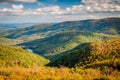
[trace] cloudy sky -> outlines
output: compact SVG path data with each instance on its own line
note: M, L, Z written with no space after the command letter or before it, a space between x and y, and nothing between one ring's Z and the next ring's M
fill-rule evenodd
M67 21L76 20L93 19L99 18L112 17L120 17L120 0L0 0L0 23L23 23L34 22L38 23L55 22Z

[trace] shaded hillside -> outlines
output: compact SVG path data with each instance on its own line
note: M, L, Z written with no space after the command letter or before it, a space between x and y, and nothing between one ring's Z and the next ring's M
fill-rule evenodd
M0 46L0 67L16 66L26 67L37 66L41 66L49 62L48 61L48 60L44 58L39 55L37 55L27 51L27 50L22 49L21 47L11 46Z
M32 26L25 28L13 30L11 30L1 35L6 37L9 38L16 39L20 39L24 41L29 41L31 40L43 38L52 36L59 33L63 33L63 32L72 30L76 31L76 30L88 32L93 32L102 33L115 35L120 34L120 26L119 28L120 22L120 18L107 18L103 19L92 19L88 20L76 21L70 21L54 24L44 24Z
M67 53L66 54L61 56L58 58L57 58L48 65L55 66L65 66L70 67L81 66L85 68L99 68L103 69L104 66L105 68L105 66L109 68L112 68L120 70L119 66L120 68L120 39L116 39L118 40L110 40L102 42L94 43L90 43L83 46L82 48L74 50L74 51Z
M107 34L92 33L88 32L74 31L70 31L68 32L60 33L53 36L42 39L39 39L24 43L18 45L22 46L26 46L24 47L32 49L35 53L42 54L47 55L45 56L49 55L52 55L57 54L62 52L67 51L71 49L72 49L80 44L88 42L96 42L110 39L115 38L116 38L116 36L106 35Z
M23 28L13 29L15 30L10 30L2 34L1 35L5 37L13 39L17 39L25 41L28 41L40 38L44 38L44 37L48 35L46 34L47 35L42 35L45 33L43 33L45 28L49 27L51 25L49 24L39 24L41 25L36 25Z
M0 34L1 34L6 31L15 29L19 28L23 28L29 26L35 25L35 23L0 23Z

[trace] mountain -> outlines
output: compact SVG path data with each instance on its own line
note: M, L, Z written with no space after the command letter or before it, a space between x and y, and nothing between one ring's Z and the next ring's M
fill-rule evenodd
M92 33L88 32L74 31L70 31L68 32L60 33L53 36L41 39L34 40L29 42L24 42L26 43L19 44L19 46L26 46L24 47L29 48L33 50L33 52L40 54L44 54L42 55L47 56L58 54L63 52L66 51L70 50L79 45L85 43L92 42L105 41L103 40L113 39L117 37L118 36L114 36L100 33Z
M23 47L32 49L35 53L42 54L45 56L50 56L65 52L70 50L81 44L85 43L94 42L102 41L110 39L112 39L116 38L120 36L120 26L119 28L120 22L120 18L106 18L102 19L94 19L78 21L70 21L54 24L44 24L36 25L24 28L12 30L6 32L1 35L2 36L8 38L15 39L19 42L17 43L19 46L23 46Z
M49 65L54 66L61 66L74 67L76 66L81 67L79 66L86 68L94 68L105 69L105 67L107 68L111 68L115 69L120 70L119 65L120 67L120 39L117 39L113 40L109 40L101 42L96 42L83 44L82 47L78 47L74 50L63 55L57 58L53 61L49 63ZM80 44L79 46L81 46Z
M27 40L29 41L35 39L43 38L52 36L59 33L63 33L65 31L69 31L74 30L74 31L78 30L80 31L89 32L102 33L116 35L116 34L120 34L120 26L119 28L120 22L120 18L106 18L102 19L92 19L88 20L76 21L69 21L53 24L46 24L36 25L20 29L11 30L7 32L2 34L2 36L4 36L8 38L17 39L21 39L26 41Z
M0 46L0 67L5 67L12 66L10 67L14 66L27 67L38 66L42 66L48 63L49 61L41 56L30 52L21 48L22 47L12 46Z
M43 38L48 35L46 34L47 35L43 35L44 33L44 29L50 26L52 24L42 24L38 25L35 25L23 28L19 28L12 30L10 30L0 35L2 36L13 39L23 40L24 42L36 39Z
M79 21L70 21L54 24L42 24L18 29L10 30L2 34L1 33L0 42L0 80L10 80L8 79L15 80L89 80L120 80L120 76L119 78L120 72L120 37L119 39L120 33L120 29L119 25L120 19L118 18L106 18L104 19L95 19ZM46 58L50 59L50 62L46 59ZM30 52L31 51L35 52L34 53Z
M1 34L9 30L13 30L19 28L23 28L29 26L35 25L35 23L0 23L0 34Z

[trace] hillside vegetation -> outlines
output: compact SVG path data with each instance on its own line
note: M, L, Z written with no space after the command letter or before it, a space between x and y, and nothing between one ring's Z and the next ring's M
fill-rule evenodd
M0 36L0 45L13 45L17 44L17 41L16 40L3 37Z
M81 49L81 46L79 50L78 48L71 52L69 52L64 55L63 55L60 57L51 62L49 65L54 66L65 66L70 67L81 66L85 68L97 68L104 69L105 67L110 68L111 68L115 69L120 70L119 66L120 68L120 39L116 39L118 40L110 40L102 42L88 43L84 44L84 45Z
M1 35L0 40L0 80L120 80L120 37L119 39L120 33L120 18L106 18L104 19L95 19L79 21L68 21L60 23L54 24L42 24L28 27L19 29L11 30L6 32ZM28 49L33 50L34 53L32 53L24 49ZM50 63L47 59L46 58L50 59ZM36 53L38 54L33 54ZM36 55L39 54L41 55Z
M103 19L94 19L78 21L69 21L53 24L44 24L36 25L19 29L11 30L4 33L0 36L6 37L12 39L14 39L18 42L15 44L19 44L20 46L24 46L25 48L29 48L33 50L35 53L42 54L45 56L51 56L57 54L62 53L66 51L70 50L76 47L81 44L85 43L94 42L102 41L116 38L116 37L120 36L120 32L119 28L120 22L120 18L107 18Z
M35 25L35 23L0 23L0 34L1 34L7 31L12 30L19 28L23 28L29 26Z
M19 28L12 30L8 30L10 31L5 32L2 34L0 35L2 36L13 39L16 39L24 41L24 42L33 40L46 37L48 35L44 35L43 31L44 33L44 29L45 29L51 25L49 24L39 24L41 25L36 25L23 28Z
M15 80L118 80L120 79L119 75L120 75L119 69L120 63L120 39L116 39L118 40L111 40L102 42L85 44L84 43L83 48L77 47L76 50L69 53L67 53L54 61L55 62L49 63L53 66L60 66L58 67L60 68L55 67L41 66L36 66L35 63L38 65L39 63L37 63L38 59L34 57L33 53L30 53L27 51L22 51L24 50L20 47L12 46L1 46L0 51L5 53L4 55L2 54L0 54L0 59L3 59L1 60L0 61L0 80L10 80L8 79ZM16 63L16 58L17 58L18 61L18 58L16 54L22 54L22 55L19 55L19 58L21 58L21 62L30 66L31 66L32 63L34 63L34 66L30 67L26 67L26 65L21 64L17 61ZM23 59L23 52L24 54L28 53L27 58L25 55ZM42 61L39 56L39 59L40 65ZM6 53L9 53L11 55L7 56L6 57ZM13 55L11 54L15 52L14 51L17 53ZM26 62L28 58L30 62ZM31 58L29 54L32 54ZM34 60L31 61L31 59L36 59ZM68 66L66 67L64 67L62 66ZM69 67L72 67L70 68L66 68ZM20 53L17 52L21 51L20 52ZM79 50L77 49L80 48ZM11 63L12 60L12 65ZM1 50L2 47L2 51ZM12 53L10 53L11 51ZM16 57L14 57L15 55Z
M26 46L24 47L32 49L35 53L42 54L45 56L53 55L57 54L70 50L79 45L84 43L93 42L103 41L105 40L117 38L117 36L109 35L105 34L85 32L77 31L67 31L69 32L60 33L53 36L42 39L39 39L24 43L18 45L22 46Z
M16 66L27 67L36 66L40 66L44 65L49 62L48 60L39 55L29 52L28 51L21 48L22 47L12 46L0 46L0 67Z
M77 30L87 32L89 32L102 33L115 35L120 34L120 30L119 32L120 26L119 28L120 22L120 18L106 18L104 19L92 19L88 20L76 21L69 21L53 24L46 24L36 25L24 28L19 29L11 30L2 34L2 36L9 38L16 39L22 39L23 41L27 41L26 42L31 40L43 38L52 36L59 33L63 33L65 31ZM34 37L31 37L32 36Z
M0 71L0 80L11 80L9 79L14 80L118 80L120 79L119 74L120 76L120 72L119 72L116 70L111 73L108 72L107 74L104 73L99 70L93 69L83 69L85 70L78 68L73 68L71 69L63 67L63 68L47 67L35 67L29 68L13 67L12 68L10 67L6 68L1 68Z

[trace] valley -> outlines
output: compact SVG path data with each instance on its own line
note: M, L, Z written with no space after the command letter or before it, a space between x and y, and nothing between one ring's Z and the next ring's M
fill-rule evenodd
M10 30L6 30L0 34L0 80L10 80L8 79L15 80L118 80L120 79L119 74L120 76L120 18L112 17L113 18L93 19L74 21L68 21L52 24L53 23L45 24L27 25L28 27L15 28ZM1 31L3 29L1 28L0 28Z

